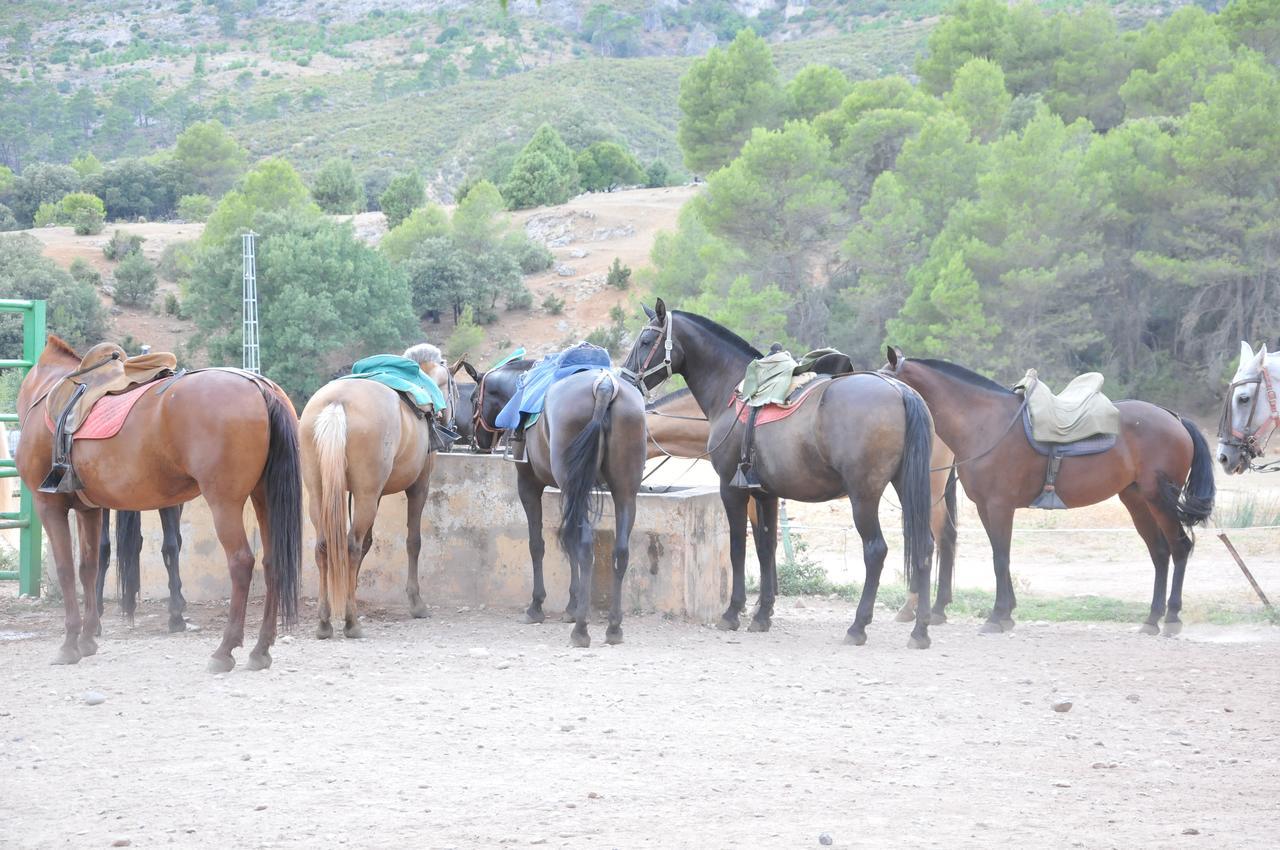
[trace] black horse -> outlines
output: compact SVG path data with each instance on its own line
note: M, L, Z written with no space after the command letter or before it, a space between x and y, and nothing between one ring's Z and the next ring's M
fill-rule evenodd
M131 624L134 619L140 587L140 559L142 546L141 513L133 511L118 511L117 515L116 544L118 563L117 586L122 609ZM180 528L182 504L158 510L164 532L161 551L169 582L169 632L178 632L186 630L186 622L183 616L186 603L181 591L181 580L179 570L179 555L182 543ZM110 526L110 511L104 509L99 545L99 568L97 582L98 611L101 616L103 609L103 589L111 555Z
M481 373L470 363L463 361L462 365L475 382L472 403L473 440L476 451L491 454L505 432L493 425L501 410L514 394L521 375L536 365L534 360L523 359L510 362L485 372Z
M858 373L832 379L816 386L802 405L788 417L756 430L754 469L764 490L751 491L733 485L742 457L745 427L733 398L750 362L762 354L731 331L704 317L667 308L660 298L654 310L646 309L651 321L639 332L622 371L644 390L654 389L674 373L682 376L710 421L709 455L721 481L721 495L729 521L733 587L730 603L718 627L737 630L746 602L744 567L748 498L755 496L759 523L752 526L762 575L759 605L749 629L768 631L777 591L775 555L779 498L818 502L848 496L863 545L866 581L847 640L857 645L865 642L887 549L877 514L882 493L892 483L903 507L906 560L912 587L921 594L909 647L928 648L930 575L933 538L930 529L930 460L934 435L931 417L920 395L896 379L876 373Z

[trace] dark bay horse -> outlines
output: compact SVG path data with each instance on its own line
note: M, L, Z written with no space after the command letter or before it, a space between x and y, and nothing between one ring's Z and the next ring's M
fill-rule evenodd
M593 564L593 493L598 482L607 487L614 506L615 536L612 591L606 643L622 643L622 582L629 562L629 542L645 460L644 402L637 390L603 369L573 374L554 383L547 392L543 412L535 424L526 430L525 462L516 463L518 491L527 519L534 589L525 622L541 622L546 618L542 608L546 595L543 574L542 494L549 485L561 489L561 521L557 539L569 559L571 571L570 609L575 625L570 637L572 645L585 648L591 645L586 623L590 607Z
M491 453L498 444L505 431L493 425L499 413L515 392L520 376L531 369L537 361L529 359L518 359L482 373L465 360L462 365L475 382L476 388L473 393L472 407L473 413L473 439L476 452Z
M129 622L133 623L140 587L141 551L142 547L141 514L135 511L118 511L117 515L116 536L118 591L121 607ZM182 505L159 509L163 535L161 553L168 577L169 595L169 615L168 628L171 633L184 631L187 625L183 615L186 605L182 592L179 565L179 555L182 543L180 528ZM110 526L110 510L104 510L99 547L99 570L97 582L97 599L99 616L103 613L103 591L111 557Z
M1165 614L1165 634L1180 632L1181 593L1186 563L1193 547L1192 526L1205 523L1212 512L1215 490L1212 454L1196 426L1179 415L1143 401L1120 401L1121 431L1114 447L1098 454L1065 459L1056 482L1056 492L1068 507L1085 506L1118 495L1149 551L1156 572L1150 615L1142 628L1143 633L1158 634L1160 617ZM933 414L939 436L956 451L958 477L968 497L975 503L992 545L997 589L995 606L982 632L1008 631L1013 628L1012 612L1016 604L1009 565L1014 510L1029 506L1040 494L1045 482L1048 459L1036 453L1027 441L1021 420L1023 397L968 369L943 361L906 358L899 349L888 348L888 370L923 395ZM1174 565L1172 588L1167 587L1170 556Z
M70 664L96 652L98 547L103 508L134 511L162 509L203 495L209 506L219 541L226 554L232 585L230 616L221 643L208 664L212 672L227 672L236 665L231 651L243 642L246 608L255 559L243 523L244 504L251 499L262 532L263 562L267 591L258 642L249 657L250 670L270 667L278 616L288 627L296 618L301 541L301 487L296 415L284 392L267 380L233 369L201 369L170 380L162 392L146 391L138 401L120 431L110 439L76 441L73 458L84 490L73 494L44 493L37 489L51 470L53 435L45 423L47 394L67 376L81 368L81 357L59 338L50 335L46 348L19 388L18 407L23 435L16 462L21 479L33 491L36 510L49 540L64 601L66 638L53 663ZM74 509L79 529L79 575L84 595L84 616L78 611L69 515Z
M847 641L864 644L887 551L878 516L881 494L892 483L903 506L906 557L912 586L923 595L908 646L925 649L929 644L929 580L933 542L930 530L930 454L934 434L928 409L918 394L898 381L875 374L859 373L834 379L813 389L810 399L795 413L756 432L756 470L765 491L754 493L759 520L752 528L761 569L761 598L749 629L768 631L777 592L776 557L778 498L823 502L846 495L850 500L855 525L863 541L866 582ZM744 565L748 500L753 492L731 486L741 454L744 430L733 402L734 392L750 362L762 354L732 332L702 316L668 309L660 298L634 343L623 370L639 386L652 390L672 374L683 375L700 408L710 416L710 458L721 480L721 495L729 521L733 587L730 604L717 626L735 630L746 604Z

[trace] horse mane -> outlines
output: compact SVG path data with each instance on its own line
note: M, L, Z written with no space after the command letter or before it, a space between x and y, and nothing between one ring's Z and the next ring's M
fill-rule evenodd
M663 396L653 401L646 404L646 410L655 410L673 403L691 395L691 391L688 386Z
M76 363L81 362L82 356L68 343L56 335L50 333L47 338L45 351L65 356L74 359Z
M915 361L968 384L991 391L1007 395L1012 394L1011 390L980 374L969 369L949 361L934 359L911 358Z
M744 339L732 331L708 318L697 314L677 310L673 310L672 313L687 319L710 333L719 339L754 359L762 358L762 353Z

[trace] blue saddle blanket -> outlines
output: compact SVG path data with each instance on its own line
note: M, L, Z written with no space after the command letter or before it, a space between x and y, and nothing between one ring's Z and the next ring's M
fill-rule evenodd
M364 358L353 365L351 374L339 379L362 379L373 380L399 392L408 394L418 406L423 408L431 406L438 412L443 412L447 407L447 402L441 389L420 368L416 361L402 356L384 354Z
M500 429L518 429L526 415L536 415L541 413L547 392L554 383L579 372L612 367L607 350L587 343L582 343L556 354L548 355L521 376L515 393L496 418L495 426Z

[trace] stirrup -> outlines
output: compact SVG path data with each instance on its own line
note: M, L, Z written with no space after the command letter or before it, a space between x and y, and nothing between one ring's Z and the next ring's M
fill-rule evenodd
M764 491L763 486L754 470L753 465L745 462L739 464L736 472L730 483L730 487L755 491Z
M83 485L72 465L65 463L57 463L52 466L50 471L37 489L41 492L55 494L70 494L83 489Z

